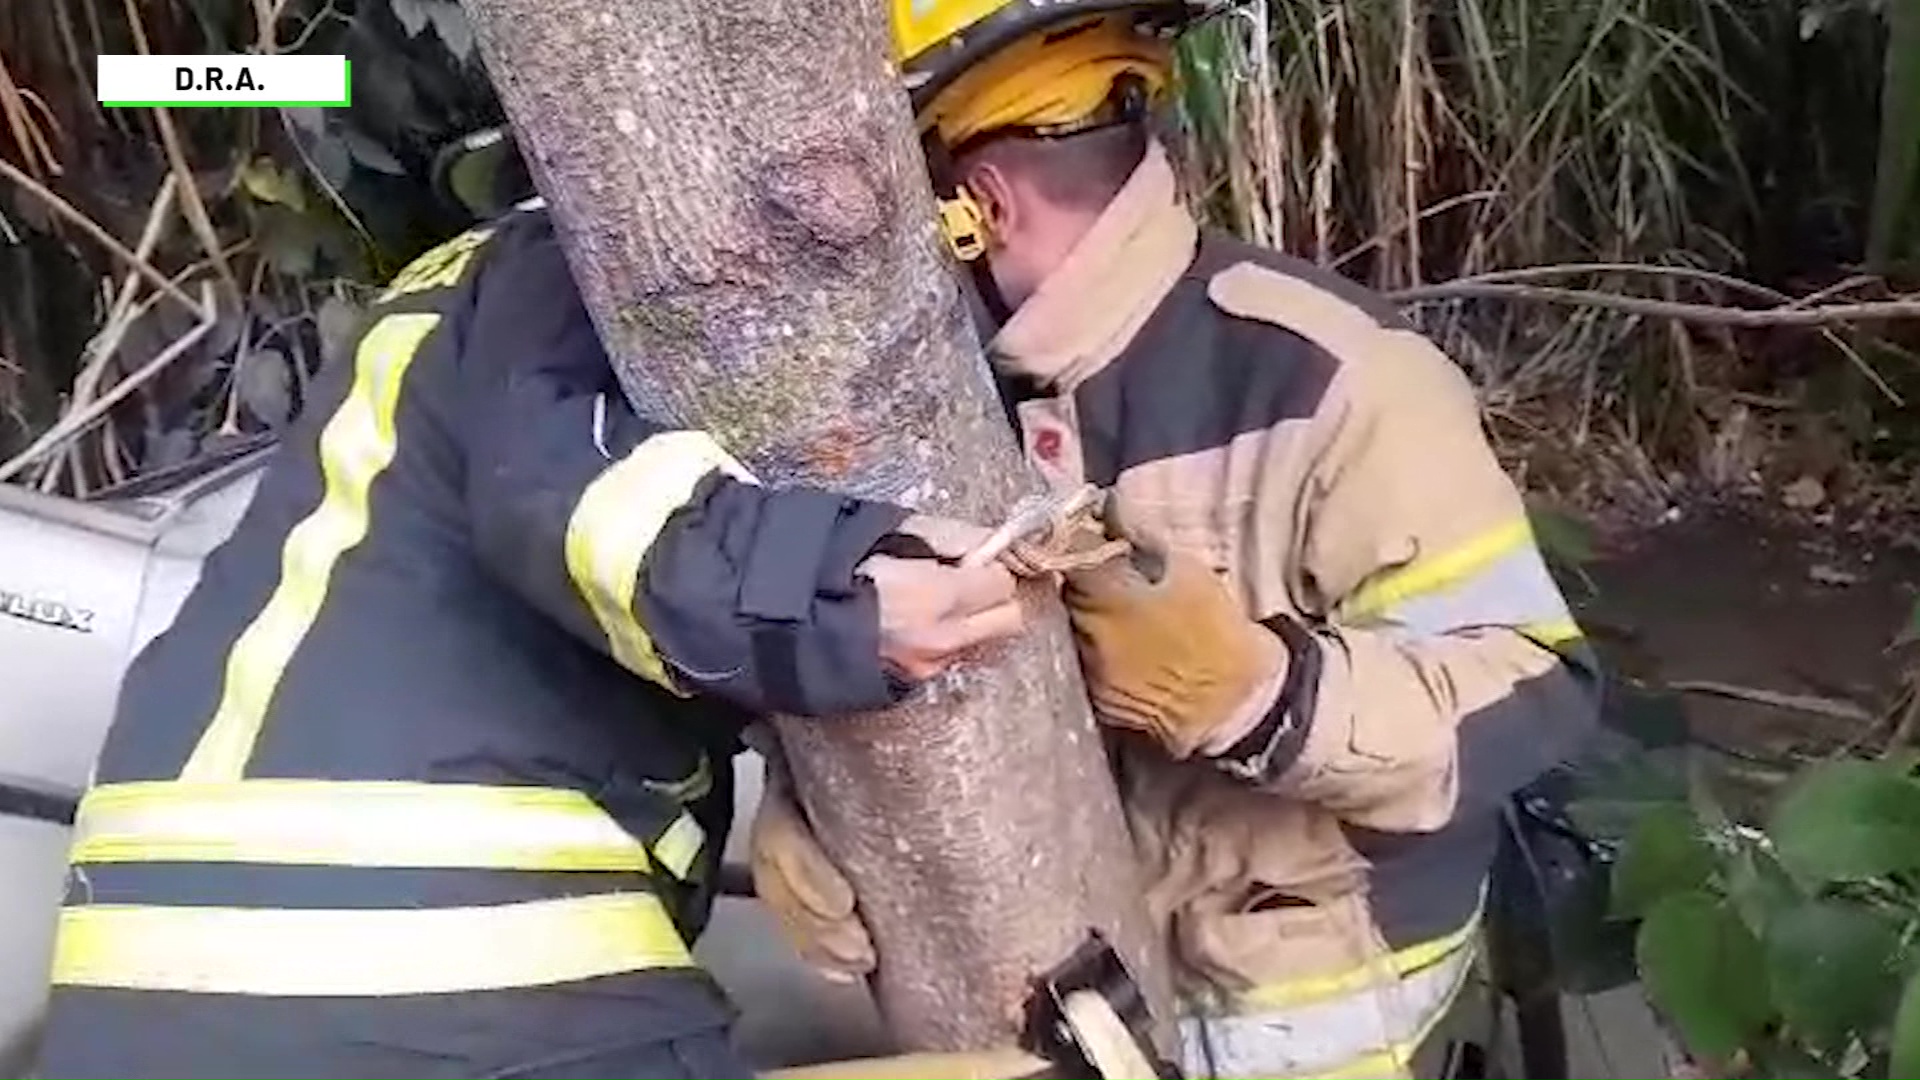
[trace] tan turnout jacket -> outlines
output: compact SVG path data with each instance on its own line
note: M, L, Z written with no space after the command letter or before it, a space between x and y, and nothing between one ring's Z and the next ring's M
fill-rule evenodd
M1465 942L1475 922L1505 799L1570 751L1596 718L1595 674L1587 648L1533 541L1520 496L1489 450L1469 380L1377 296L1343 278L1292 258L1202 233L1179 200L1171 168L1157 147L1059 271L1015 315L993 341L994 363L1016 407L1027 456L1054 484L1111 484L1126 524L1206 561L1233 586L1248 614L1287 640L1294 660L1281 706L1226 759L1175 764L1144 743L1129 741L1119 754L1131 819L1150 871L1152 908L1171 934L1194 1007L1240 1013L1281 1008L1385 985Z

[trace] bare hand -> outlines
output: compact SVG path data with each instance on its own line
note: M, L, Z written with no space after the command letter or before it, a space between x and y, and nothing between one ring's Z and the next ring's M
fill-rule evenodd
M1025 628L1013 574L997 562L977 567L947 566L935 560L875 555L863 562L858 572L873 582L878 593L882 659L897 676L919 683L942 672L972 649L1016 636ZM987 536L989 531L949 520L915 517L900 529L921 537L938 553L952 558Z

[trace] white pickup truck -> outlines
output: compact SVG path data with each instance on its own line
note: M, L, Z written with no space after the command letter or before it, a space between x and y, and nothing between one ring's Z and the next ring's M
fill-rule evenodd
M257 443L143 479L135 485L85 503L0 483L0 912L0 1063L0 1075L17 1077L45 996L53 924L62 896L72 815L113 715L120 680L136 651L170 623L197 579L203 558L229 535L251 497L272 445Z

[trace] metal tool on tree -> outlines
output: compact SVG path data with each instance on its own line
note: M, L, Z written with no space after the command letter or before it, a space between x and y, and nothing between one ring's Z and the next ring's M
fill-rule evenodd
M1066 959L1034 980L1026 1029L1020 1045L961 1053L913 1054L785 1069L762 1075L774 1080L1108 1080L1179 1080L1181 1074L1157 1054L1151 1035L1151 1017L1146 997L1121 956L1097 929L1090 929L1087 938Z
M1039 980L1029 1038L1038 1050L1072 1075L1108 1078L1131 1077L1177 1080L1178 1072L1158 1056L1149 1034L1151 1019L1148 1003L1122 958L1096 929L1074 953Z

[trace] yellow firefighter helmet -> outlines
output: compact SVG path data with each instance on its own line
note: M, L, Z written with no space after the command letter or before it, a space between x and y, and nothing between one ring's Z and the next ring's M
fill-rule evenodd
M990 131L1013 128L1064 135L1099 112L1121 76L1136 75L1153 95L1166 87L1172 66L1169 37L1186 23L1222 5L1222 0L890 0L895 54L922 129L952 148Z
M979 137L1004 131L1059 137L1117 119L1113 106L1124 100L1130 108L1153 98L1166 88L1172 71L1171 37L1189 22L1237 0L890 0L895 56L929 150L940 157ZM977 204L935 162L934 177L943 231L956 258L971 262L985 252L985 224ZM1124 83L1136 88L1127 99L1115 93Z

